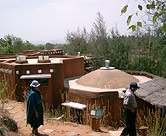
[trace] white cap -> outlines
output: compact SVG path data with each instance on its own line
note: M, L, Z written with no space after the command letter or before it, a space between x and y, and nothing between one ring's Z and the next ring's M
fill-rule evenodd
M30 85L30 87L36 87L40 86L39 82L37 80L33 80Z

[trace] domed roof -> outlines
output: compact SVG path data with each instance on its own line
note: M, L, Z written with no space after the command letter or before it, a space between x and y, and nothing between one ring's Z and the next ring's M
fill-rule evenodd
M137 82L138 84L139 80L138 79L131 75L123 71L117 69L109 70L104 70L98 69L83 76L76 81L78 85L79 84L85 86L98 88L105 89L112 89L125 88L129 86L131 82Z

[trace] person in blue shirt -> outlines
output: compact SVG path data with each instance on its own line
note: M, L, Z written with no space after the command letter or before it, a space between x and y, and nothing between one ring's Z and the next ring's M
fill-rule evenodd
M43 111L42 100L40 92L38 89L38 88L40 85L38 81L37 80L33 80L31 84L30 85L31 90L30 91L28 95L27 102L27 124L30 124L32 128L32 135L35 136L39 135L38 130L39 126L42 125L43 125Z

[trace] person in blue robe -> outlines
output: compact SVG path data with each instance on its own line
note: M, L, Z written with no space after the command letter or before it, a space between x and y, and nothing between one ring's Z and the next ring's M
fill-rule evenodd
M36 136L39 135L38 130L38 129L40 125L44 125L43 120L43 111L42 100L40 92L38 89L38 88L40 85L37 80L33 80L31 84L30 85L31 89L28 95L27 102L27 124L30 124L32 128L32 135Z

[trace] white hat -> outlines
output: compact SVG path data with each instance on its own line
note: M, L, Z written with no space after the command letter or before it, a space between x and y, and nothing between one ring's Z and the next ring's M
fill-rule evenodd
M33 80L30 85L30 87L36 87L40 86L39 82L37 80Z

